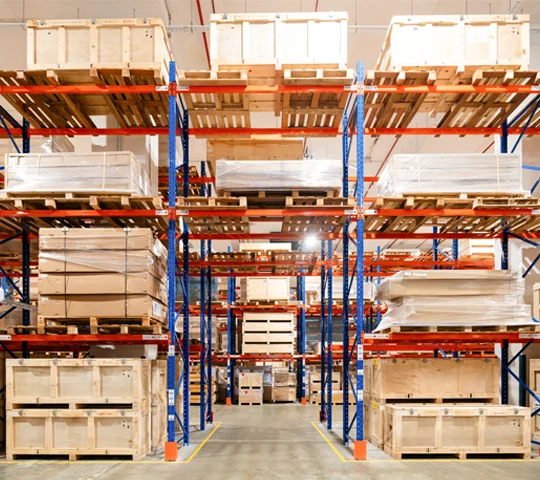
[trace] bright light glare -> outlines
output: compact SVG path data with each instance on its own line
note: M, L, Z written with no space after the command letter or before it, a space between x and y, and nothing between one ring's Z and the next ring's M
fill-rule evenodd
M311 235L306 237L305 242L304 242L306 247L311 248L316 247L318 241L316 236L315 235Z

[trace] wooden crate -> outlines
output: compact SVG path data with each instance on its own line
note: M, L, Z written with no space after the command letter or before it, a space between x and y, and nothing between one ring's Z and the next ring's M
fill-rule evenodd
M272 391L272 402L295 402L297 397L296 387L282 386L273 386Z
M263 385L263 371L258 371L256 372L237 372L237 387L241 389L246 389L250 388L255 389L262 389Z
M453 399L457 400L476 399L483 399L487 401L499 401L500 362L497 358L481 359L474 358L468 359L454 359L434 358L432 359L372 359L366 360L364 365L365 379L364 391L375 399Z
M527 70L530 62L530 15L444 15L440 16L393 16L384 44L376 66L376 70L421 70L454 67L454 71L462 71L470 67L474 69L485 67L502 69Z
M529 387L536 395L540 397L540 359L531 359L529 365ZM540 441L540 415L536 413L536 415L532 417L532 436L536 441ZM535 401L530 396L531 400L531 405L534 412L540 408L540 403Z
M241 69L248 69L249 76L268 78L275 75L275 71L285 67L306 66L310 67L345 68L347 61L347 12L333 13L325 12L305 13L217 14L211 15L210 26L210 53L212 68L216 70Z
M244 389L239 389L237 394L238 396L238 401L239 405L263 405L263 391L262 387L257 389L250 388Z
M158 70L163 78L168 79L169 63L172 58L165 29L162 20L157 18L144 19L130 18L117 19L87 20L36 20L27 22L27 66L28 70L111 68L121 69L126 68Z
M155 360L151 362L151 403L150 408L151 424L150 451L155 454L163 447L167 439L168 394L167 389L167 360Z
M535 283L533 287L533 310L532 314L534 318L539 319L540 319L540 283Z
M150 450L150 410L147 402L136 409L94 409L90 410L42 409L19 409L7 411L7 441L6 456L8 460L24 456L66 455L71 461L90 456L128 456L134 460L142 459Z
M472 454L515 454L523 458L531 458L531 424L529 408L501 405L484 404L480 405L468 404L452 404L444 405L410 404L408 405L386 405L385 412L384 440L385 452L397 459L401 459L404 454L451 454L463 459Z
M240 285L241 291L241 300L244 302L259 301L288 301L290 298L290 284L289 277L267 277L245 277L241 279Z
M106 404L136 406L148 402L148 396L151 389L150 360L129 359L7 359L6 364L6 387L7 409L24 408L39 405L64 405L74 409L89 404Z

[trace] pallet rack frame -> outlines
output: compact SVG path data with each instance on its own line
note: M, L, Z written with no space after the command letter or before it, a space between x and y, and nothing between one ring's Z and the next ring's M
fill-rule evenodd
M178 124L176 79L172 73L168 86L169 104L169 127L95 129L52 128L48 129L22 127L6 128L6 135L12 137L24 135L27 142L30 135L120 135L169 134L169 205L167 210L169 251L176 251L176 222L179 216L202 217L216 215L211 211L177 211L175 207L176 178L175 149L175 136L181 134L185 169L189 161L189 135L229 135L259 133L284 133L296 135L339 134L338 129L297 128L267 129L205 129L189 128L189 118L186 111ZM348 133L357 135L357 212L350 216L350 223L356 222L357 261L355 270L357 286L357 306L363 306L363 281L364 267L363 244L364 238L389 238L450 239L485 237L485 234L463 233L444 233L364 234L363 224L365 216L387 214L406 216L425 216L440 213L429 209L412 211L396 209L370 213L363 208L363 141L364 135L420 135L503 134L502 151L507 150L507 139L509 134L540 134L540 129L510 127L506 123L500 128L406 128L402 129L386 128L364 129L363 135L352 128ZM363 437L363 351L405 351L413 346L420 350L425 348L454 349L469 347L471 342L477 345L489 342L502 343L503 355L508 356L508 344L538 341L536 337L527 338L515 333L477 335L465 334L447 335L443 338L438 334L395 335L384 339L363 335L363 323L359 318L363 309L357 308L356 337L351 350L345 357L356 365L356 424L354 452L356 458L365 458L365 441ZM175 334L176 311L174 278L177 266L174 256L169 256L169 334L167 339L161 338L145 339L140 335L127 335L121 340L134 343L169 343L169 367L168 386L169 392L167 461L177 457L177 445L174 435L174 419L180 420L174 408L174 397L179 387L175 382L174 373L176 348L180 346ZM189 267L188 238L209 240L220 238L271 238L268 234L222 235L188 234L185 224L180 238L184 252L182 273L183 299L181 312L184 318L184 329L182 354L184 361L184 416L183 421L184 443L189 444L189 389L186 374L189 363ZM149 93L164 92L153 86L53 86L0 87L0 94L38 94L51 93L73 95L125 93ZM529 86L395 86L372 86L369 90L381 93L523 93L538 95L538 90ZM84 335L76 337L63 335L48 335L46 339L38 335L13 335L3 339L2 346L9 351L25 347L25 343L47 347L71 341L76 345L122 341L114 335ZM46 211L2 210L0 217L22 218L87 217L150 217L164 214L155 210L139 211L126 210L122 211ZM344 87L306 86L278 87L213 87L189 87L192 93L218 93L344 92ZM363 126L364 108L363 96L365 89L361 81L351 93L358 98L355 105L356 125ZM535 215L532 209L511 210L500 208L483 212L493 216L517 215L530 216ZM489 236L502 238L503 250L503 266L508 266L508 231ZM255 210L240 212L244 216L270 215L278 217L284 215L283 211L263 211ZM342 239L347 242L351 240L350 235L320 234L320 240ZM231 338L236 332L229 330L228 369L234 361ZM327 209L315 215L347 215L345 211ZM24 278L29 279L29 258L23 255ZM183 179L185 196L187 194L188 174L186 169ZM464 214L462 210L452 209L445 211L450 215ZM360 62L357 68L358 79L363 79L363 68ZM300 235L278 235L282 239L299 239ZM507 374L503 372L503 394L508 385ZM348 396L344 396L344 411L349 411ZM219 215L239 216L238 212L231 211ZM344 304L348 296L350 286L344 290ZM522 238L538 238L538 234L528 234ZM313 215L307 208L298 214ZM344 431L344 442L348 442L349 432ZM234 313L227 314L233 323ZM171 73L175 71L175 64L171 63ZM211 313L207 325L211 325ZM330 344L327 350L332 354ZM229 281L235 283L232 276Z

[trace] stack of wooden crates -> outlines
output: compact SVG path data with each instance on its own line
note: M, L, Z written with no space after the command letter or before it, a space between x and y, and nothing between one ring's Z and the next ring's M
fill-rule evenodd
M237 369L235 376L235 392L238 398L238 405L262 405L263 401L263 370L255 371L251 371L247 369Z
M10 359L6 361L7 434L7 458L54 455L65 456L71 460L83 459L87 456L125 456L136 461L164 444L166 429L166 362L134 359Z
M450 454L465 458L473 454L516 454L526 458L530 458L531 430L530 409L498 404L499 396L500 362L497 358L429 359L375 359L365 360L364 413L366 439L398 460L404 454Z

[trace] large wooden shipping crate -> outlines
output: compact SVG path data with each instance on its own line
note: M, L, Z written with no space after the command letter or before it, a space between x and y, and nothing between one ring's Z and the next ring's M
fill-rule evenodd
M212 68L216 70L248 69L251 76L267 76L284 67L312 67L345 68L347 63L347 22L348 16L346 12L325 12L306 13L212 14L210 22L210 53Z
M121 69L125 68L138 69L151 69L161 71L161 78L168 78L169 63L172 59L167 36L162 20L155 18L144 19L130 18L121 19L75 20L35 20L27 22L27 70L65 69L72 70L98 68Z
M9 460L26 455L68 455L71 461L93 455L128 456L134 460L142 458L149 452L150 434L150 411L147 403L136 409L18 409L7 411L7 444L6 455Z
M540 398L540 359L531 359L529 365L529 388ZM536 441L540 441L540 415L536 413L536 415L532 417L532 436ZM533 412L540 410L540 402L536 402L531 396L531 405Z
M465 459L470 454L516 454L523 458L531 458L531 421L529 408L502 405L480 404L448 404L444 405L430 404L408 404L406 405L385 405L385 438L384 444L385 452L397 459L401 459L404 454L453 454Z
M479 399L489 402L497 402L499 398L500 366L500 360L495 358L487 358L447 359L443 358L421 359L402 359L377 358L366 360L364 365L365 379L364 391L374 399L384 400L401 399L447 399L462 400Z
M530 15L444 15L442 16L393 16L382 51L376 65L376 70L415 70L436 69L442 67L452 67L462 71L468 69L473 70L478 68L524 70L529 69L530 59Z
M8 409L17 408L29 408L39 405L61 405L72 408L87 405L104 404L121 405L135 408L139 405L148 403L151 390L151 370L150 360L130 359L6 359L6 396Z

